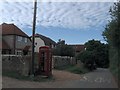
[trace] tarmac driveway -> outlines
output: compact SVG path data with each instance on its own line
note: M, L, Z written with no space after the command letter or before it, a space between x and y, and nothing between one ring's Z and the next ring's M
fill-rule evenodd
M98 69L93 72L92 72L82 75L75 74L64 71L61 71L53 70L53 74L55 78L55 81L45 82L37 82L23 81L7 77L3 77L3 83L2 81L3 87L4 88L117 88L117 85L114 80L112 75L108 69L104 69L98 68Z

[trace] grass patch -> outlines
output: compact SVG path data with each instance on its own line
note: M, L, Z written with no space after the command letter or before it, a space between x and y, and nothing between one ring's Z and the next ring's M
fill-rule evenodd
M38 76L30 77L32 76L25 76L18 74L20 73L12 72L2 72L2 75L5 76L13 78L20 80L34 81L39 82L43 82L54 81L55 80L53 76L48 77L44 77L40 75Z
M84 74L89 72L89 70L83 66L73 65L69 65L67 66L56 68L55 69L59 70L63 70L68 71L72 73L79 74Z

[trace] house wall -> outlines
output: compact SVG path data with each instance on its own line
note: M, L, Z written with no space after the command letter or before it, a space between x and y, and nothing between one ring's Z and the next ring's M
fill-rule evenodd
M37 38L36 36L35 41L35 52L39 52L39 47L44 46L45 46L45 45L44 41L40 38Z
M0 35L0 54L1 56L2 50L2 42L1 44L2 40L2 35ZM0 34L2 33L0 29ZM1 27L0 26L0 28L1 28Z
M14 42L14 35L10 35L8 36L9 35L5 36L2 37L9 46L10 48L14 48L13 42L14 44L13 40Z
M2 51L0 48L0 54L1 56Z
M13 35L7 35L2 37L12 50L11 54L12 53L13 55L14 51L14 37L16 41L15 42L15 50L16 48L15 52L17 52L19 48L20 50L21 48L21 50L25 48L25 46L31 46L31 42L29 38L27 41L28 42L19 41L17 40L17 36Z
M1 37L4 39L4 40L9 46L12 50L11 53L14 53L14 35L10 35L8 36L9 35Z
M16 49L24 49L26 45L27 46L31 46L32 43L31 43L30 39L27 39L27 42L22 41L18 41L16 36ZM24 37L23 36L23 38L24 38Z

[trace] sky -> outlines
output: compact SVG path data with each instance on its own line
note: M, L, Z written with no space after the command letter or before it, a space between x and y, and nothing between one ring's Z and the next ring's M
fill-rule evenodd
M68 44L83 44L89 40L93 39L98 40L105 43L105 42L102 36L102 31L103 33L104 29L108 22L108 20L111 20L109 13L109 10L112 5L113 7L113 2L38 2L37 5L36 27L36 33L37 33L41 34L50 38L56 42L58 42L58 39L66 40L64 41ZM9 23L7 24L13 23L30 36L32 35L32 31L33 13L33 7L34 3L32 2L20 2L19 0L14 2L10 2L9 0L5 0L1 2L0 3L0 12L2 12L0 15L0 24L5 23Z

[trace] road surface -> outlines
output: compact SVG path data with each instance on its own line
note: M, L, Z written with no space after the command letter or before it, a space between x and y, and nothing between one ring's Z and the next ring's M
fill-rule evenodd
M56 79L57 78L55 81L45 82L37 82L23 81L7 77L4 76L3 79L3 83L2 81L3 87L4 88L118 88L116 82L114 80L112 75L108 69L104 69L98 68L98 69L92 72L86 74L80 75L72 74L71 72L71 74L64 71L58 71L56 75L57 75ZM62 78L60 77L61 79L60 81L59 77L60 76L62 76ZM53 75L55 73L54 71Z

